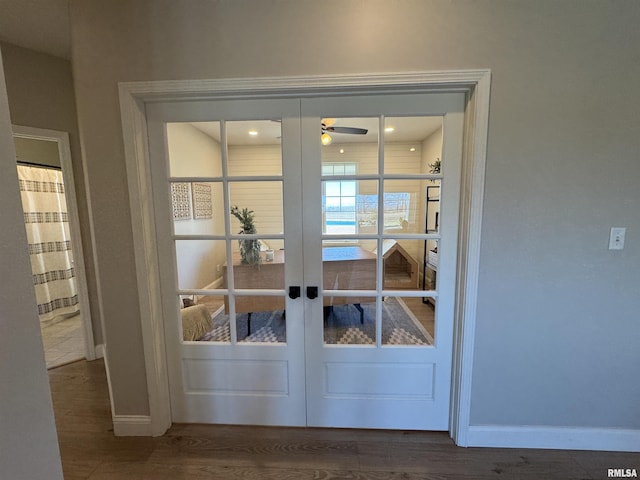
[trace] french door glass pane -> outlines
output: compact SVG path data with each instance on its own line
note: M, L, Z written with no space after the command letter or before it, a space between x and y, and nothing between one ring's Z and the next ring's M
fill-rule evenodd
M397 297L386 297L382 305L382 345L399 345L422 346L433 345L434 331L434 307L428 303L423 303L421 298L411 297Z
M281 141L282 131L280 121L267 119L267 120L226 121L228 161L228 172L230 176L277 176L282 175L282 152Z
M232 241L232 251L234 280L233 285L235 289L284 289L284 271L285 253L284 249L272 249L270 244L281 243L283 240L241 239ZM225 286L227 277L226 273L227 269L226 263L223 268L225 275Z
M220 122L199 122L195 123L181 122L179 123L167 123L167 135L169 166L169 176L174 177L220 177L222 173L222 159L220 139Z
M322 146L321 155L323 176L365 175L378 173L378 155L379 117L362 117L360 118L322 118L319 130L321 136Z
M376 297L324 297L323 315L324 319L324 343L340 345L368 345L375 346L376 342Z
M211 289L222 283L223 267L226 262L226 242L221 240L175 240L176 266L178 277L178 290Z
M384 233L426 233L425 221L427 204L426 197L426 187L430 180L417 180L413 179L399 180L384 180Z
M231 219L231 234L243 233L266 234L277 234L282 235L284 230L283 215L283 190L282 181L246 181L236 182L230 181L229 186L230 204L231 208L237 207L238 213L243 220L232 214ZM249 232L250 228L245 227L254 227L254 232Z
M383 277L383 288L389 290L399 289L406 290L422 290L419 280L426 242L426 240L412 239L384 239L382 243Z
M223 189L221 182L170 182L170 191L173 217L174 235L224 235L225 231L224 216Z
M426 189L426 199L427 203L426 207L427 211L426 217L427 231L429 233L434 233L439 231L440 220L439 216L440 208L440 180L436 180L432 181L428 181Z
M228 318L224 311L224 304L225 296L213 293L205 295L181 295L181 323L182 327L183 341L200 341L230 343L230 332Z
M426 259L424 277L425 290L437 290L437 274L439 263L439 255L438 250L439 240L426 240Z
M376 290L376 256L374 252L376 245L375 240L355 239L353 242L341 243L328 240L323 241L322 255L323 285L323 290Z
M384 133L384 174L421 174L440 173L439 167L442 149L442 117L420 116L422 117L386 117Z
M322 193L323 233L327 235L339 235L363 233L376 233L377 227L378 198L377 189L378 182L373 180L322 180Z
M286 323L285 298L281 296L236 296L235 299L237 340L240 342L263 343L286 343Z

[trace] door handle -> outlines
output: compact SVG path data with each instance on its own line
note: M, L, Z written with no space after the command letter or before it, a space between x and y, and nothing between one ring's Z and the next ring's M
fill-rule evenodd
M314 287L316 286L312 287L307 287L306 290L306 294L308 299L314 299L318 297L318 287Z
M300 297L301 295L301 290L300 286L290 286L289 289L289 298L292 299L296 299Z

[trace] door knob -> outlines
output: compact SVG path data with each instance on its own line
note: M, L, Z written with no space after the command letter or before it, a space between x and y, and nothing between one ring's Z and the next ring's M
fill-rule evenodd
M314 299L318 297L318 287L314 287L316 286L312 287L307 287L306 290L307 298L310 299Z
M296 299L300 297L301 295L301 290L300 286L290 286L289 289L289 298L292 299Z

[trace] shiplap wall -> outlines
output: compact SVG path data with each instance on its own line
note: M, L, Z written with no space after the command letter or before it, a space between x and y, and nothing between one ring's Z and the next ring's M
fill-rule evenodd
M230 182L230 205L237 205L240 209L247 208L254 211L256 229L258 234L280 234L284 233L283 212L283 186L281 181ZM281 145L267 145L265 146L232 146L228 147L229 171L230 176L259 176L280 175L282 171ZM265 242L269 248L277 249L284 248L284 243L280 240L269 240ZM231 224L233 233L240 231L240 224L236 217L231 217ZM233 249L239 249L237 242L233 241Z

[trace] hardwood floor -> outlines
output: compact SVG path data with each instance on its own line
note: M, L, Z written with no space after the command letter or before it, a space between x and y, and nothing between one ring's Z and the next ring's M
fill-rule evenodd
M196 425L175 425L162 437L113 437L106 379L103 361L79 361L49 371L65 480L129 480L224 479L309 480L314 479L401 480L486 480L491 479L532 480L607 479L607 468L640 468L640 454L603 452L462 448L455 446L445 432L418 432Z

